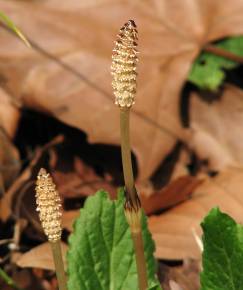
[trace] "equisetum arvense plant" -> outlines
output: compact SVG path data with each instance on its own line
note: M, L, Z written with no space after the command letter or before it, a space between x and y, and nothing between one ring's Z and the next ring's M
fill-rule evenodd
M148 286L147 279L147 275L143 244L141 222L141 204L135 188L131 157L129 130L129 123L130 109L134 103L137 86L136 78L137 80L137 67L138 57L137 46L138 34L134 20L130 20L120 29L113 53L111 70L113 78L112 85L115 97L115 104L120 108L120 122L121 144L123 171L125 184L126 200L124 208L126 218L131 230L131 233L134 245L138 277L139 290L146 290Z
M61 238L62 230L61 219L62 215L61 208L61 200L59 195L54 184L50 175L42 168L39 172L36 183L36 199L37 209L43 230L51 246L55 266L59 289L62 290L67 290L67 285L63 262L62 258L61 245Z
M135 187L131 158L131 154L129 130L129 121L130 111L135 99L137 85L136 81L137 75L137 64L138 60L137 53L137 39L138 41L136 26L134 20L129 20L120 30L113 52L111 69L113 77L112 86L114 90L115 100L115 104L120 108L120 121L121 143L122 160L125 186L126 199L124 207L125 216L130 227L134 246L138 276L139 290L147 290L148 286L146 266L142 236L141 215L141 203ZM51 245L57 276L59 287L60 290L67 290L66 279L61 251L61 235L62 231L61 222L61 200L50 175L42 168L37 176L36 191L36 197L37 209L43 229Z

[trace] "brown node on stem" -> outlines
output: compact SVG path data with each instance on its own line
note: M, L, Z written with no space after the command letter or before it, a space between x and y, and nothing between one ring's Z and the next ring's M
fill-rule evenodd
M115 47L113 50L112 60L111 71L113 77L112 86L114 91L115 99L115 104L121 107L126 108L130 108L134 103L137 85L136 81L137 75L137 71L136 73L138 59L137 55L138 53L136 48L138 38L137 34L136 25L133 20L129 20L120 30L117 41L115 43Z
M141 203L138 195L137 192L134 199L133 199L127 194L126 193L126 198L124 206L124 212L128 223L133 233L139 232L141 229L141 214L142 216Z
M62 217L61 208L61 200L51 177L46 171L45 169L41 168L37 177L36 186L36 199L37 209L36 209L39 213L39 217L44 231L47 237L50 242L55 242L61 239L62 228L61 225L61 215Z

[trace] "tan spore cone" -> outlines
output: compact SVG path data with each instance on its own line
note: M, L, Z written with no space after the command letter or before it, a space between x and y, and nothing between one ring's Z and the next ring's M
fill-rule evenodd
M61 200L59 195L56 189L56 187L52 180L51 176L47 173L45 169L41 168L39 172L36 183L36 197L37 209L36 209L39 213L39 217L44 231L47 237L50 242L55 242L61 239L62 228L61 225L61 215L62 217L61 208Z
M122 107L129 108L134 104L134 100L137 86L136 82L137 72L136 73L138 59L137 54L137 39L138 41L136 26L135 22L133 20L129 20L120 30L117 41L115 43L115 47L113 51L112 59L112 63L111 70L113 78L112 85L114 92L115 98L115 102L118 106Z

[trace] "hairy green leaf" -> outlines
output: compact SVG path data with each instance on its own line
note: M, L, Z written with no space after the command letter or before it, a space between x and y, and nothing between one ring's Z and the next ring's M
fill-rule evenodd
M225 78L225 70L233 69L239 64L223 57L222 57L206 52L202 52L199 56L195 61L193 65L190 73L187 79L200 88L215 91L221 85ZM221 48L240 56L243 56L243 35L238 37L234 37L223 40L214 45Z
M87 199L83 208L81 209L80 214L74 225L74 231L69 240L68 263L68 289L71 290L109 290L134 290L138 289L136 266L132 241L130 231L124 215L123 204L124 204L123 191L118 194L118 199L114 201L110 200L107 193L103 191L99 191L93 196ZM143 234L147 267L147 271L150 287L154 287L159 284L155 276L156 270L156 263L153 256L154 248L154 243L148 230L145 216L143 214ZM159 288L151 288L158 290Z
M202 224L203 232L204 232L203 237L204 250L203 255L203 271L201 274L201 290L243 290L243 227L235 222L230 216L221 212L218 208L213 208L204 220Z
M29 48L30 46L30 44L26 38L23 34L16 26L9 17L5 15L1 10L0 13L0 21L3 23L17 35Z

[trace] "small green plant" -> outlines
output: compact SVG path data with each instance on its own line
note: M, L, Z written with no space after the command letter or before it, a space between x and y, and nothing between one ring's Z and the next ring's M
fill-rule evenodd
M243 60L243 36L237 36L229 38L220 41L214 45L208 45L202 53L198 56L193 65L189 75L187 79L201 89L216 91L223 82L225 78L226 71L234 68L238 66Z
M135 254L130 229L124 214L124 190L121 189L115 201L110 200L108 193L101 191L97 192L94 196L88 198L80 212L80 216L76 221L74 225L74 231L69 240L68 263L68 290L94 289L99 290L105 289L124 290L131 290L138 289L138 284ZM142 233L144 241L148 283L150 287L158 287L159 283L156 277L156 262L153 256L155 246L147 227L146 217L142 213Z
M142 233L141 220L141 204L135 186L131 158L131 154L129 130L129 122L130 110L135 101L136 90L137 84L136 85L137 71L136 73L138 59L137 54L137 31L135 22L133 20L129 20L120 30L113 52L111 71L112 69L113 80L112 85L114 90L115 100L115 104L120 108L120 122L121 144L122 161L125 185L125 193L126 199L124 208L127 221L130 227L135 253L138 276L139 288L141 290L146 290L148 287L148 283Z

